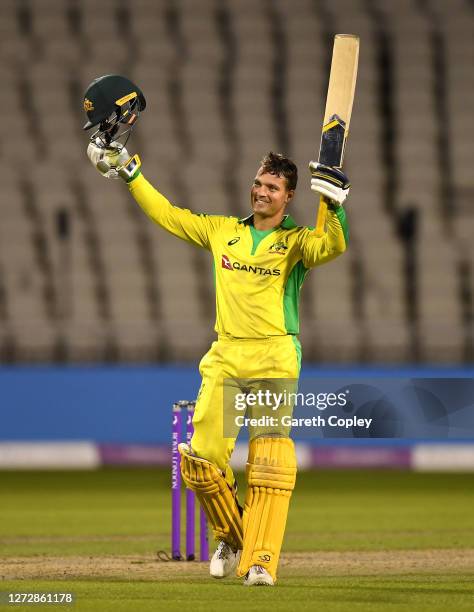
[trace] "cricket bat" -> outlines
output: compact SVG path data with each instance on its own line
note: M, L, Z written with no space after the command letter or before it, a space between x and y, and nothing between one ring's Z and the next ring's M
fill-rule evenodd
M359 50L359 37L351 34L337 34L334 39L334 43L328 89L318 161L323 164L333 167L342 168L346 142L348 135L356 84ZM327 209L327 204L325 198L321 196L319 207L315 232L319 237L324 233Z

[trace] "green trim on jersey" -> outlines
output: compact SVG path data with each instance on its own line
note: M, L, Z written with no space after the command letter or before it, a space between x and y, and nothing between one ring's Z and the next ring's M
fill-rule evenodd
M292 340L295 347L297 359L298 367L298 374L300 373L301 369L302 356L302 352L301 345L299 340L296 335L291 335Z
M142 175L142 171L140 167L137 172L136 172L127 180L124 181L128 184L131 184L135 179Z
M330 262L346 250L345 238L343 230L346 226L344 212L328 212L327 231L322 238L306 227L297 225L289 215L282 218L280 224L250 256L253 244L252 233L245 227L253 225L252 215L241 221L235 216L199 215L188 209L176 207L152 186L142 174L128 185L131 194L149 218L173 235L189 243L207 250L212 254L216 287L216 330L218 334L238 338L250 338L261 339L298 333L300 289L308 269ZM296 369L293 353L290 359Z
M272 228L267 230L257 230L253 225L249 225L252 237L253 243L252 249L251 251L251 255L254 255L257 248L259 244L266 236L275 231L276 228Z
M279 227L286 229L292 229L298 227L298 226L294 220L290 215L284 215L281 223ZM238 219L238 222L247 225L253 226L253 219L254 215L251 214L246 217ZM275 229L277 228L272 228Z
M286 283L283 301L285 326L287 333L294 334L299 334L299 304L301 288L309 269L305 267L302 261L300 259L294 266L289 275Z
M285 215L285 216L281 224L281 227L285 229L292 229L298 227L296 223L293 218L289 215Z
M337 216L341 225L346 245L346 247L349 243L349 229L348 225L347 218L344 208L341 206L335 206L333 209Z

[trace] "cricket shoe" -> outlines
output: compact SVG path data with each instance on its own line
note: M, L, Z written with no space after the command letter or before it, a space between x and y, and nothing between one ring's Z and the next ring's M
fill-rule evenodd
M221 540L210 562L210 574L215 578L223 578L234 572L239 562L241 551L239 550L235 551L225 542Z
M271 576L265 568L259 565L252 565L249 570L245 577L244 586L273 586L274 584L273 580Z

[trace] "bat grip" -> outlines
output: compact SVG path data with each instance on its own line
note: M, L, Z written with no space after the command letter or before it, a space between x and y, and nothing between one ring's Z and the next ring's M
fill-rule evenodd
M320 237L324 234L325 230L326 219L327 213L327 201L324 196L320 196L320 200L317 218L316 224L315 231L316 236Z

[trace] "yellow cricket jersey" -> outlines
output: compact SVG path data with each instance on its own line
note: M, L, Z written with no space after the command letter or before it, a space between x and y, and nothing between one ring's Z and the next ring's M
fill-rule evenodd
M328 207L327 231L321 238L314 235L314 228L297 226L290 216L286 216L280 226L267 231L259 231L254 228L252 215L243 219L228 216L197 214L173 205L141 175L129 182L129 188L136 201L150 218L168 231L180 238L210 251L214 260L216 295L216 320L215 329L218 334L236 338L262 338L299 333L299 301L302 284L310 268L330 261L345 251L348 239L348 231L345 213L342 207Z

